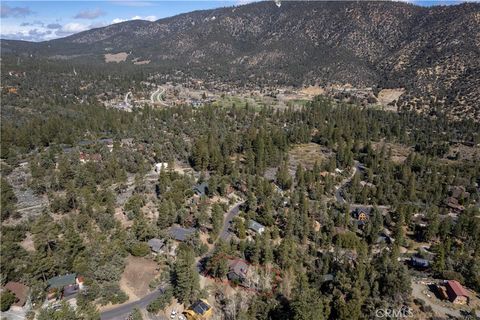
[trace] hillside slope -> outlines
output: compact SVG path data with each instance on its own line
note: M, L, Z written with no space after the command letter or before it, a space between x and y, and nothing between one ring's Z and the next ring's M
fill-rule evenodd
M181 70L193 76L240 83L251 82L258 83L300 85L316 83L322 85L350 83L354 86L404 87L408 90L401 103L412 108L422 108L428 105L432 110L446 106L452 114L469 115L480 118L477 102L480 96L480 4L471 3L453 6L420 7L400 2L292 2L284 2L279 9L273 2L262 2L236 7L193 12L155 21L130 21L87 31L64 38L40 43L13 41L2 41L2 54L28 55L61 59L82 60L103 63L105 53L129 52L128 60L147 60L159 70Z

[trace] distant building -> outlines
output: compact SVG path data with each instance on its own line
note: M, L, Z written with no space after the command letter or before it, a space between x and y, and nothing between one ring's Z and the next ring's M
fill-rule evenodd
M113 139L109 138L102 138L104 139L99 139L98 142L104 145L108 148L109 152L111 152L113 151L114 143Z
M210 318L213 314L213 310L209 303L205 300L201 299L203 300L199 300L193 304L186 310L184 312L185 315L188 320L205 320Z
M12 304L11 309L20 309L24 307L26 303L28 296L30 290L29 287L21 283L17 282L9 282L5 285L4 289L7 289L15 295L16 299L14 303Z
M430 266L430 262L429 260L414 256L413 255L410 259L410 264L412 267L419 268L429 268Z
M254 231L259 234L262 234L265 230L265 226L253 220L249 220L248 228Z
M227 278L231 281L234 281L243 282L246 278L248 270L248 265L244 260L238 259L237 260L233 260L231 261L229 266L229 270L227 274Z
M450 301L455 304L467 304L468 302L468 293L458 281L454 280L448 280L446 283L446 287L448 296Z
M359 221L366 222L369 220L370 212L370 211L366 209L359 208L353 211L353 217Z
M151 250L155 253L161 253L165 244L164 240L156 238L152 238L154 239L151 239L147 242Z
M60 276L57 276L47 280L47 300L56 300L59 298L71 298L77 294L84 286L84 281L83 277L79 277L74 273L64 275Z
M199 196L205 196L208 190L208 183L206 182L202 182L204 183L198 184L195 187L194 185L193 191Z
M458 199L457 199L453 197L448 197L445 201L446 205L451 209L457 212L460 212L464 210L465 209L464 206L460 205Z

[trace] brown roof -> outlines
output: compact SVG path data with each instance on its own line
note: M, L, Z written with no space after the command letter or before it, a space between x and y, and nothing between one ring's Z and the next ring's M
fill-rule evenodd
M447 283L447 290L450 289L449 291L453 293L455 296L455 297L459 296L463 296L468 297L468 293L458 281L454 280L448 280Z
M23 307L25 304L27 296L29 291L29 287L21 283L17 282L8 282L5 286L5 288L9 290L13 293L14 293L17 299L17 301L12 305Z
M236 274L240 276L245 276L248 270L248 265L245 261L238 259L231 262L229 267L231 273L232 271Z

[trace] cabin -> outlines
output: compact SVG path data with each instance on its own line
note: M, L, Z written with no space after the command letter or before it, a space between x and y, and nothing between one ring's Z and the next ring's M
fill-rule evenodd
M152 252L156 254L164 252L163 251L163 249L165 244L164 240L156 238L155 238L148 240L148 242L147 242Z
M259 234L262 234L265 230L265 226L253 220L249 220L248 227L249 229L254 231L255 232Z
M246 278L248 270L248 265L244 260L239 259L230 261L229 270L227 274L227 278L231 281L236 281L242 283Z
M8 290L15 295L15 302L12 304L11 309L14 310L20 310L25 306L30 290L30 288L22 283L10 281L5 285L4 289Z
M63 298L67 299L72 298L81 290L84 289L84 278L80 276L79 278L74 272L70 274L63 275L61 276L57 276L47 280L47 300L55 300Z
M454 280L448 280L446 283L446 288L448 297L451 302L455 304L468 304L469 296L468 298L468 293L458 281Z
M446 203L447 207L451 209L455 212L460 212L464 210L466 208L459 203L458 199L457 199L453 197L449 197L445 200L445 205Z
M98 140L99 143L105 145L109 151L110 152L112 152L113 151L114 143L113 139L109 138L103 138Z
M206 195L208 191L208 183L206 182L204 182L200 184L195 185L193 189L194 193L198 196L206 196Z
M205 320L210 318L213 314L213 310L211 306L206 300L201 299L192 304L186 311L185 309L184 314L188 320Z
M356 221L366 222L369 220L370 212L370 210L359 208L353 211L353 217L358 220Z
M421 258L416 256L412 256L410 259L410 264L411 266L416 268L425 269L430 267L430 261L426 259Z

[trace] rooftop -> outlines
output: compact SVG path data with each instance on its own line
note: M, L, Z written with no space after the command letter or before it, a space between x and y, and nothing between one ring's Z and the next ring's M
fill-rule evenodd
M261 232L265 227L261 224L253 220L249 220L249 224L248 227L253 230L257 232Z
M458 281L454 280L448 280L447 283L447 287L449 287L456 296L463 296L468 297L468 293Z
M63 275L61 276L57 276L47 280L48 287L53 288L62 288L68 285L75 284L76 282L76 276L75 272L70 274Z
M29 287L21 283L17 282L8 282L5 286L5 288L12 292L16 297L17 301L12 305L16 306L20 306L21 307L25 305L29 290Z

